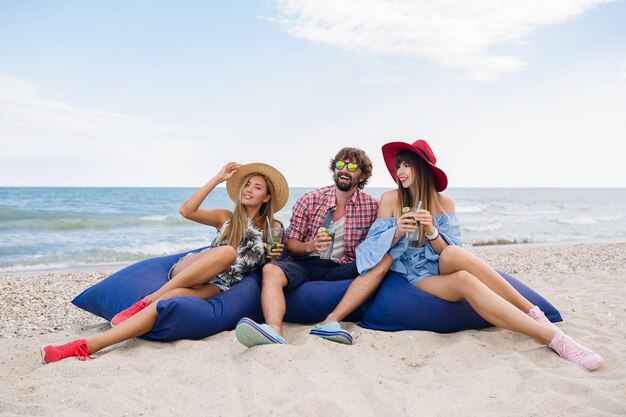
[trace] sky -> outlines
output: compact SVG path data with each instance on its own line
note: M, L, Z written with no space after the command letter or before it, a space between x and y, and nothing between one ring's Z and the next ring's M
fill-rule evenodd
M0 186L104 186L197 187L207 182L227 161L269 163L282 170L291 186L313 187L331 184L328 162L343 146L356 146L367 152L375 167L369 186L394 187L379 150L385 142L427 140L438 158L437 165L447 173L450 187L626 187L626 3L622 1L582 0L465 0L220 0L47 1L0 0Z

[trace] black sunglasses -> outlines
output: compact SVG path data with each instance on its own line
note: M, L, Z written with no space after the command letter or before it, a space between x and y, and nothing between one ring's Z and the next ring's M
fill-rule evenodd
M345 167L347 167L348 172L356 172L356 171L359 167L360 166L356 163L352 162L347 162L340 160L336 160L335 163L335 168L340 171Z

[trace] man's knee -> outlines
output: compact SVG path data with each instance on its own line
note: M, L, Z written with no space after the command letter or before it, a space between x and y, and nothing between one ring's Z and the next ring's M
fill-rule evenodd
M283 270L279 267L271 263L264 265L262 272L262 286L271 286L275 287L277 286L282 287L286 287L288 283L287 278Z

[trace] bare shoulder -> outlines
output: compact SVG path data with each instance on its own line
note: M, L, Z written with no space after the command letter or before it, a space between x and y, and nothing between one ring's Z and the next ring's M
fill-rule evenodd
M398 198L398 189L387 191L381 195L378 211L378 217L394 217L394 210L396 209Z
M216 218L215 225L214 225L218 230L221 229L224 224L225 223L231 219L233 213L230 210L226 209L215 209L215 220Z
M398 198L398 190L396 189L392 189L394 190L390 190L383 193L380 199L380 204L395 206L396 203Z
M440 193L438 195L439 197L439 201L445 213L454 213L456 209L454 199L450 196Z

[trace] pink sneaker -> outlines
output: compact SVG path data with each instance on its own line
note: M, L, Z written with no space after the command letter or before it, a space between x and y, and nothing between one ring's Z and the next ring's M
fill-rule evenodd
M603 358L598 354L574 341L573 339L565 335L562 331L558 331L553 338L549 345L558 355L565 359L592 371L600 367L603 363Z
M556 325L549 321L543 312L538 306L534 306L528 313L529 316L539 323L552 329L556 331L560 330Z
M143 299L128 308L120 312L113 317L111 321L111 326L115 327L121 323L139 312L145 308L150 304Z
M89 354L87 343L86 339L81 339L60 346L46 345L41 348L42 362L46 364L59 361L66 358L76 356L78 360L84 361L88 358L93 359Z

